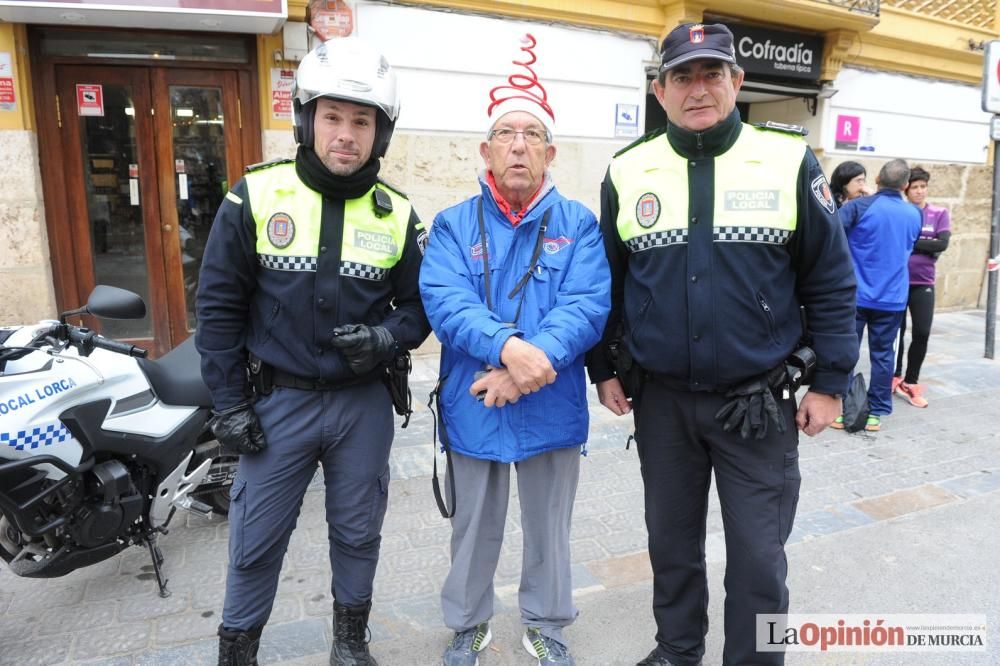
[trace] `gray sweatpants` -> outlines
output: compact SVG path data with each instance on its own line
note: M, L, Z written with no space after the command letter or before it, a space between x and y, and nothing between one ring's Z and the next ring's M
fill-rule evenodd
M515 463L521 511L523 551L519 602L522 624L540 628L543 634L564 643L561 628L572 623L579 613L572 603L571 564L569 541L572 512L579 478L580 454L579 446L550 451ZM452 467L456 491L456 511L452 519L451 568L442 588L442 606L445 625L456 631L463 631L491 618L494 610L494 577L501 549L509 499L510 465L453 454Z

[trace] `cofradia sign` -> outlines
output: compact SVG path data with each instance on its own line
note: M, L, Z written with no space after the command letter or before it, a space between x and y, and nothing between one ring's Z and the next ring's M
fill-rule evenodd
M734 23L730 25L733 34L737 62L748 74L758 74L776 78L789 78L813 81L818 80L822 61L823 40L819 37L797 33L746 26Z

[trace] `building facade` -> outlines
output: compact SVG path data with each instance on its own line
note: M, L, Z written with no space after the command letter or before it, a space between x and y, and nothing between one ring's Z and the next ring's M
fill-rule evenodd
M524 33L535 36L536 71L556 113L557 155L553 168L558 188L596 210L600 183L611 154L664 119L648 88L656 70L658 41L678 22L726 22L736 34L737 57L748 73L738 106L748 122L772 120L802 125L828 171L845 158L864 162L872 180L882 161L901 156L931 171L931 200L953 209L953 246L941 257L938 304L949 309L981 306L992 209L988 117L979 106L983 43L997 37L997 0L643 0L628 3L615 0L473 0L386 2L359 0L74 0L41 2L0 0L0 156L8 179L0 192L0 278L7 287L0 304L0 324L33 321L79 305L96 283L111 284L139 292L150 307L145 321L104 324L106 333L135 340L162 352L183 340L194 329L193 297L203 244L219 201L248 163L294 155L290 95L294 64L317 39L316 33L359 35L381 49L399 73L403 109L381 174L408 193L424 220L476 191L489 90L509 77Z

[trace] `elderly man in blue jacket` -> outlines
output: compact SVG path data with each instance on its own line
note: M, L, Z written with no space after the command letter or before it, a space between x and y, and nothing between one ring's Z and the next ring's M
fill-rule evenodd
M909 295L909 258L922 227L922 217L919 209L908 201L903 193L908 185L910 169L903 159L893 159L883 165L877 178L879 190L874 195L849 201L839 211L841 221L845 228L857 279L856 327L859 344L867 327L871 372L868 392L869 414L865 431L880 431L882 417L892 414L892 377L895 361L895 343L904 317ZM834 428L843 429L842 417L832 424Z
M490 642L494 595L493 579L501 548L508 504L511 462L516 467L524 550L519 600L525 649L542 664L573 664L562 630L579 614L572 601L569 542L571 514L578 482L581 450L587 438L589 424L583 354L599 340L610 306L610 277L596 218L585 206L563 197L555 188L548 168L557 151L552 142L554 114L532 70L528 70L532 84L525 90L526 74L508 78L512 85L493 88L489 110L490 128L480 150L486 166L480 177L481 193L441 213L435 218L420 276L420 290L431 325L442 343L440 407L452 454L449 472L455 491L450 571L441 590L444 621L456 634L443 653L444 665L477 664L478 653ZM535 41L529 35L523 48L531 56Z

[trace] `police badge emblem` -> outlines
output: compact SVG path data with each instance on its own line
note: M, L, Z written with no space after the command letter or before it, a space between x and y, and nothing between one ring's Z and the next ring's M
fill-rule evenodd
M294 239L295 231L294 223L292 219L288 214L281 212L277 212L270 217L267 224L267 233L270 243L275 247L279 249L283 249L289 246Z
M836 207L829 185L824 175L820 173L811 183L811 191L818 202L831 214L835 213Z
M650 228L656 223L659 217L661 208L658 197L653 192L647 192L638 199L635 212L638 223L642 228Z
M693 44L699 44L703 43L705 39L704 26L700 24L689 27L689 41Z

